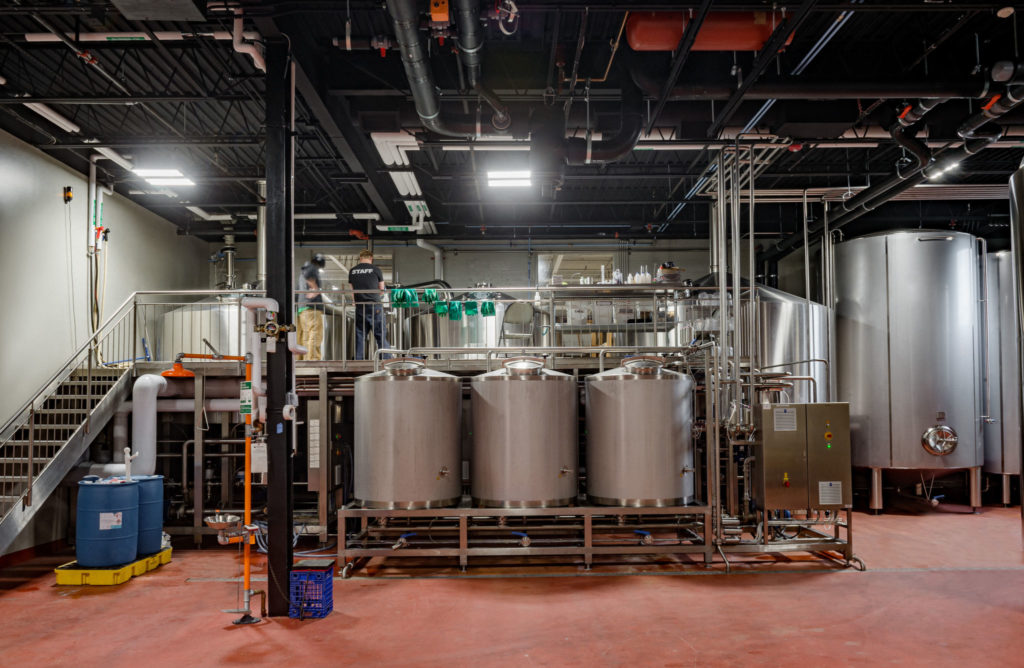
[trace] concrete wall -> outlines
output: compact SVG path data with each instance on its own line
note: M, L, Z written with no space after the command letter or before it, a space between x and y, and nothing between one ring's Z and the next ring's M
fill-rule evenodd
M87 226L87 178L8 134L0 131L0 302L8 329L0 354L0 423L6 422L87 338L87 263L85 257ZM105 319L135 290L188 289L208 287L207 244L196 239L178 236L174 225L117 194L105 198L104 224L111 229L108 257ZM9 551L15 551L66 537L66 503L63 497L47 502L40 513ZM75 199L66 207L62 200L62 187L72 186Z
M87 265L85 254L87 227L87 178L10 135L0 132L0 299L7 323L17 323L21 335L9 337L0 349L0 380L6 390L0 394L0 421L6 421L87 337ZM135 290L207 288L207 244L196 239L178 236L174 225L119 195L105 197L104 224L111 229L107 266L106 318ZM72 186L75 198L67 207L62 200L62 187Z

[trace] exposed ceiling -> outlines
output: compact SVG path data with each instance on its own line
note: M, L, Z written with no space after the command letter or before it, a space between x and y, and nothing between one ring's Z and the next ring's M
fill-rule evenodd
M482 81L508 105L512 127L502 136L490 127L491 111L461 78L455 25L428 28L425 3L421 33L445 114L479 116L486 136L472 141L425 132L414 107L390 16L381 1L296 1L226 3L22 1L0 6L0 126L84 173L96 147L109 147L139 166L176 167L197 185L160 189L110 160L99 161L101 180L182 227L184 232L216 240L229 228L242 238L251 233L263 162L263 77L250 57L232 47L233 7L240 7L250 42L278 32L289 36L297 66L296 240L349 240L352 230L402 238L410 233L378 231L365 214L377 214L382 224L395 227L410 223L409 202L422 202L428 212L426 231L447 238L706 238L709 207L707 169L742 131L742 142L778 145L756 176L758 234L787 235L798 229L804 188L818 217L821 199L838 201L893 174L905 153L887 133L901 112L921 98L950 97L915 127L935 152L958 143L957 126L1006 87L992 82L989 70L997 61L1019 62L1018 11L1003 19L1005 3L856 0L848 2L793 2L784 13L772 2L713 2L712 12L755 13L777 31L799 24L783 50L633 52L622 33L626 11L677 10L681 17L700 16L703 2L522 1L513 27L483 23ZM1004 236L1008 210L1003 186L1024 155L1024 113L1013 111L1000 120L1007 136L950 172L859 219L851 232L895 225L952 226L996 238ZM614 137L623 121L623 91L633 80L641 85L643 134L637 147L610 164L571 164L554 196L543 197L538 188L491 188L486 171L529 169L528 133L531 114L547 105L565 111L568 134ZM80 131L64 130L24 105L26 95L71 121ZM485 13L502 3L483 2ZM663 89L677 94L661 103Z

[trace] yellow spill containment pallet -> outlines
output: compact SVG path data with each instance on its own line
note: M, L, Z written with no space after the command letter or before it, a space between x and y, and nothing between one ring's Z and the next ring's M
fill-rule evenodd
M135 576L142 575L159 567L171 561L172 549L168 548L162 551L123 566L108 568L82 568L75 562L68 563L55 569L57 585L120 585Z

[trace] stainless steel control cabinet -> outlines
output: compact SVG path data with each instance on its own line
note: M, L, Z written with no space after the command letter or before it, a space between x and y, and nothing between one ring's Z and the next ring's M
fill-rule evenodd
M759 436L752 466L753 498L758 508L764 510L835 510L852 507L849 404L844 403L819 403L815 404L774 404L758 406L755 411L756 432Z

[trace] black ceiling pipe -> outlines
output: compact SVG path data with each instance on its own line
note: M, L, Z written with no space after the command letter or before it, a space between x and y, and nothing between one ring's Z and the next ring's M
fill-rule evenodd
M966 120L957 131L965 141L961 147L943 154L940 168L969 156L1002 138L1003 130L997 126L992 131L978 132L984 125L1004 115L1024 102L1024 85L1011 85L1006 87L1005 92L996 97L979 112ZM887 202L897 195L935 175L936 164L931 158L913 170L900 170L883 183L865 190L843 205L847 212L830 222L830 226L834 229L847 224L853 220ZM795 233L760 256L760 262L779 259L802 243L802 233ZM898 143L909 141L902 131L902 126L896 125L900 132L893 131L893 137ZM817 235L823 230L823 224L809 230L810 235ZM919 163L923 158L923 153L912 151ZM908 148L914 146L913 142L900 143Z
M893 140L913 156L913 161L904 167L899 169L886 180L861 192L857 195L838 204L844 214L860 209L883 196L892 189L898 186L915 175L932 161L932 153L924 143L907 133L903 125L898 124L890 130Z
M388 0L387 6L391 15L405 70L417 113L425 128L440 135L462 138L471 138L478 135L479 124L475 116L465 115L442 115L437 90L429 63L419 36L420 14L417 0Z
M995 97L976 114L968 119L958 128L957 132L960 137L966 139L974 136L977 131L987 123L1004 115L1019 105L1024 101L1024 85L1009 85L1000 96Z
M858 209L833 220L829 223L830 229L839 229L845 226L900 194L922 183L927 179L937 177L949 166L973 155L992 143L1002 138L1003 132L1001 128L983 136L976 136L966 140L962 146L942 154L940 160L933 160L914 175L886 193L884 197L879 197Z
M643 128L643 96L640 90L629 78L627 73L623 71L622 98L622 119L619 131L612 137L597 141L581 138L568 138L567 143L566 156L569 165L602 164L621 160L635 148Z
M455 0L453 4L457 22L459 51L462 62L466 68L467 80L470 88L489 104L495 112L491 122L495 129L501 131L507 130L511 124L507 105L490 89L482 81L482 50L484 42L484 35L480 23L480 0Z
M483 47L484 39L483 32L480 28L480 13L479 0L454 0L453 4L458 30L458 41L459 51L463 64L466 68L467 80L471 89L475 88L477 84L481 82L482 56L481 52Z

